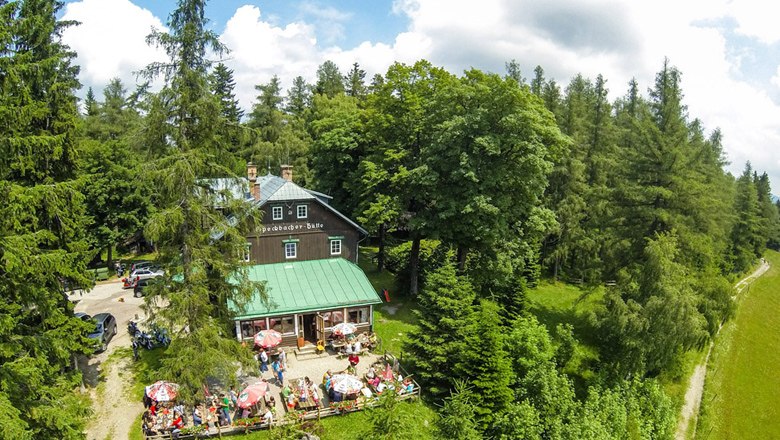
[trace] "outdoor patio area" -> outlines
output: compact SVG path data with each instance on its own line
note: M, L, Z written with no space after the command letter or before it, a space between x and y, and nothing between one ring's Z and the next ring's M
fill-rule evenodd
M230 410L230 425L219 424L221 417L210 418L208 404L202 406L201 413L203 417L199 426L194 426L192 417L186 417L178 438L192 438L193 433L228 435L241 433L290 422L289 414L293 414L295 420L309 420L363 409L378 403L378 395L387 390L395 389L398 399L408 399L420 394L419 386L406 376L395 357L389 354L380 355L365 351L361 354L352 374L347 374L351 364L347 356L330 348L318 354L308 346L302 352L289 346L286 350L286 367L283 373L283 383L279 382L271 367L263 373L258 367L251 371L241 372L238 377L239 386L234 389L238 397L238 405ZM150 439L171 437L170 421L161 416L156 419L157 428L154 435L145 435ZM221 387L215 386L209 390L217 403L227 391ZM264 417L269 411L273 414L271 423ZM260 389L259 393L244 392L248 388ZM269 360L273 361L279 357L276 351ZM161 404L163 408L175 405L169 402ZM326 380L325 376L329 370L333 377ZM316 389L316 398L311 392L311 387ZM287 398L282 390L288 386ZM175 402L175 395L169 398L171 402ZM310 385L306 386L306 378L310 379ZM329 389L335 393L329 396Z

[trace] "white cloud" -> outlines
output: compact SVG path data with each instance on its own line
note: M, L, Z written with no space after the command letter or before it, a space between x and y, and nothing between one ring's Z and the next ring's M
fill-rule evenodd
M729 13L738 22L737 32L747 36L756 38L763 43L768 44L775 43L780 41L780 27L777 22L776 7L773 3L760 0L736 0L729 3Z
M771 84L772 84L777 87L780 88L780 66L778 66L775 74L770 80Z
M84 0L66 4L63 19L77 21L82 24L67 29L63 35L63 41L78 53L77 63L81 66L81 80L84 85L93 87L97 96L101 96L100 92L112 78L119 77L129 89L137 82L134 73L143 68L150 62L166 59L164 53L147 45L145 39L153 27L159 29L164 29L160 20L147 10L139 7L127 0Z
M290 23L284 27L275 26L261 19L261 12L259 8L247 5L239 8L227 23L220 40L232 50L226 63L233 70L236 83L236 94L245 109L250 109L256 95L255 85L268 82L274 74L278 75L284 88L288 88L294 77L300 75L311 81L319 64L320 59L313 27L303 22Z

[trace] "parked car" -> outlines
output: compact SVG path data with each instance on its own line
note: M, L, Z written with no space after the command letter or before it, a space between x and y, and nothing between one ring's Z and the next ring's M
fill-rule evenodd
M144 296L147 287L155 282L155 277L151 278L146 278L137 280L134 286L134 297L138 298Z
M117 325L115 317L109 313L98 313L91 318L96 323L96 328L94 332L88 335L91 339L95 340L96 351L101 352L106 350L109 342L117 332Z
M151 267L155 265L153 262L145 261L141 261L133 263L132 263L129 269L130 273L138 269L146 268Z
M123 279L123 287L126 288L135 287L135 286L139 280L154 278L164 275L163 271L158 269L155 267L148 267L134 270L129 276Z

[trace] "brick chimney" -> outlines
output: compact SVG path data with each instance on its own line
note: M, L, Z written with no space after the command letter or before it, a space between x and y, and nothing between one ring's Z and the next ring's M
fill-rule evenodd
M252 196L255 201L260 201L261 197L260 181L255 181L251 186L250 191Z
M293 166L291 165L281 165L281 176L284 180L292 182L293 178L293 172L292 170Z
M249 181L250 189L250 194L254 200L259 201L261 197L260 192L260 184L257 179L257 166L250 162L247 165L247 177Z

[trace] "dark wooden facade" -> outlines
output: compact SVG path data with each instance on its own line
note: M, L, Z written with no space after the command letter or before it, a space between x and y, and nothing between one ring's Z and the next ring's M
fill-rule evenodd
M357 249L361 234L357 228L315 199L302 200L278 202L268 201L260 208L263 212L263 223L258 232L247 237L250 248L250 264L264 264L333 258L343 258L357 263ZM285 254L285 242L296 242L296 258L287 258ZM282 220L273 220L273 207L281 207ZM331 241L340 240L340 252L333 255ZM298 209L299 205L305 205L307 213L306 218L298 218Z

